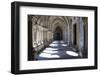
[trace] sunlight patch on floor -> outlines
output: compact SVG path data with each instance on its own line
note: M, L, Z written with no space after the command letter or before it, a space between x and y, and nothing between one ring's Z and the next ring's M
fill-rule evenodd
M66 44L60 44L60 46L69 46Z
M52 48L48 47L45 49L43 50L49 50L47 51L51 50L49 51L53 50L51 51L58 50L58 48Z
M43 53L49 53L53 54L54 53L58 53L58 51L49 50L51 51L47 50L44 50Z
M59 41L54 41L51 43L59 43Z
M64 41L60 41L60 43L64 43Z
M38 56L46 58L60 58L60 56L58 55L54 55L46 53L42 53Z
M78 56L78 53L71 51L66 51L66 54L73 56Z
M50 44L49 46L54 47L59 45L57 44L52 44L54 43Z

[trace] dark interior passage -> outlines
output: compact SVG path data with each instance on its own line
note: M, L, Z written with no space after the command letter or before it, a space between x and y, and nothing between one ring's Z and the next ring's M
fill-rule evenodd
M56 27L54 35L54 40L62 40L62 29L60 27Z
M76 24L74 24L73 29L74 40L75 41L73 42L75 46L77 43L77 29Z

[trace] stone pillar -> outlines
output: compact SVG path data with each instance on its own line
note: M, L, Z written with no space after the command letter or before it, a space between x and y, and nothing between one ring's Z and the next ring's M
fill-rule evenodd
M80 25L79 32L80 30L79 37L79 54L82 58L83 57L83 53L84 41L84 26L83 28L84 24L83 26L83 21L81 17L80 18L79 20L80 22L79 21Z
M45 45L45 40L44 42L45 38L45 34L44 29L43 27L43 45Z
M39 39L39 30L37 25L37 39L36 37L37 41L36 39L38 45Z
M73 28L72 24L72 20L70 23L71 23L70 26L70 45L74 44L73 43L73 31L72 26Z
M67 28L68 36L67 34L68 38L68 47L70 44L70 25L68 25L68 30Z
M42 41L42 45L43 43L43 27L42 29L42 33L41 31L42 39L41 38Z

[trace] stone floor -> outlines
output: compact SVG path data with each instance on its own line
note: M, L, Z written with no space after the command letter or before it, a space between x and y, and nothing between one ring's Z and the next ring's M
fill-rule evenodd
M76 51L78 50L74 48L70 46L70 48L66 43L65 45L64 41L53 41L50 45L43 50L40 54L36 56L36 60L47 60L60 59L71 59L80 58L80 57Z

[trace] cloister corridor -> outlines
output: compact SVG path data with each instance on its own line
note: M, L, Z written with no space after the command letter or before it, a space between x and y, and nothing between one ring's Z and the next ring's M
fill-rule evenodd
M62 59L70 59L87 58L88 56L88 18L86 17L70 16L60 16L44 15L28 15L28 60L45 60Z

